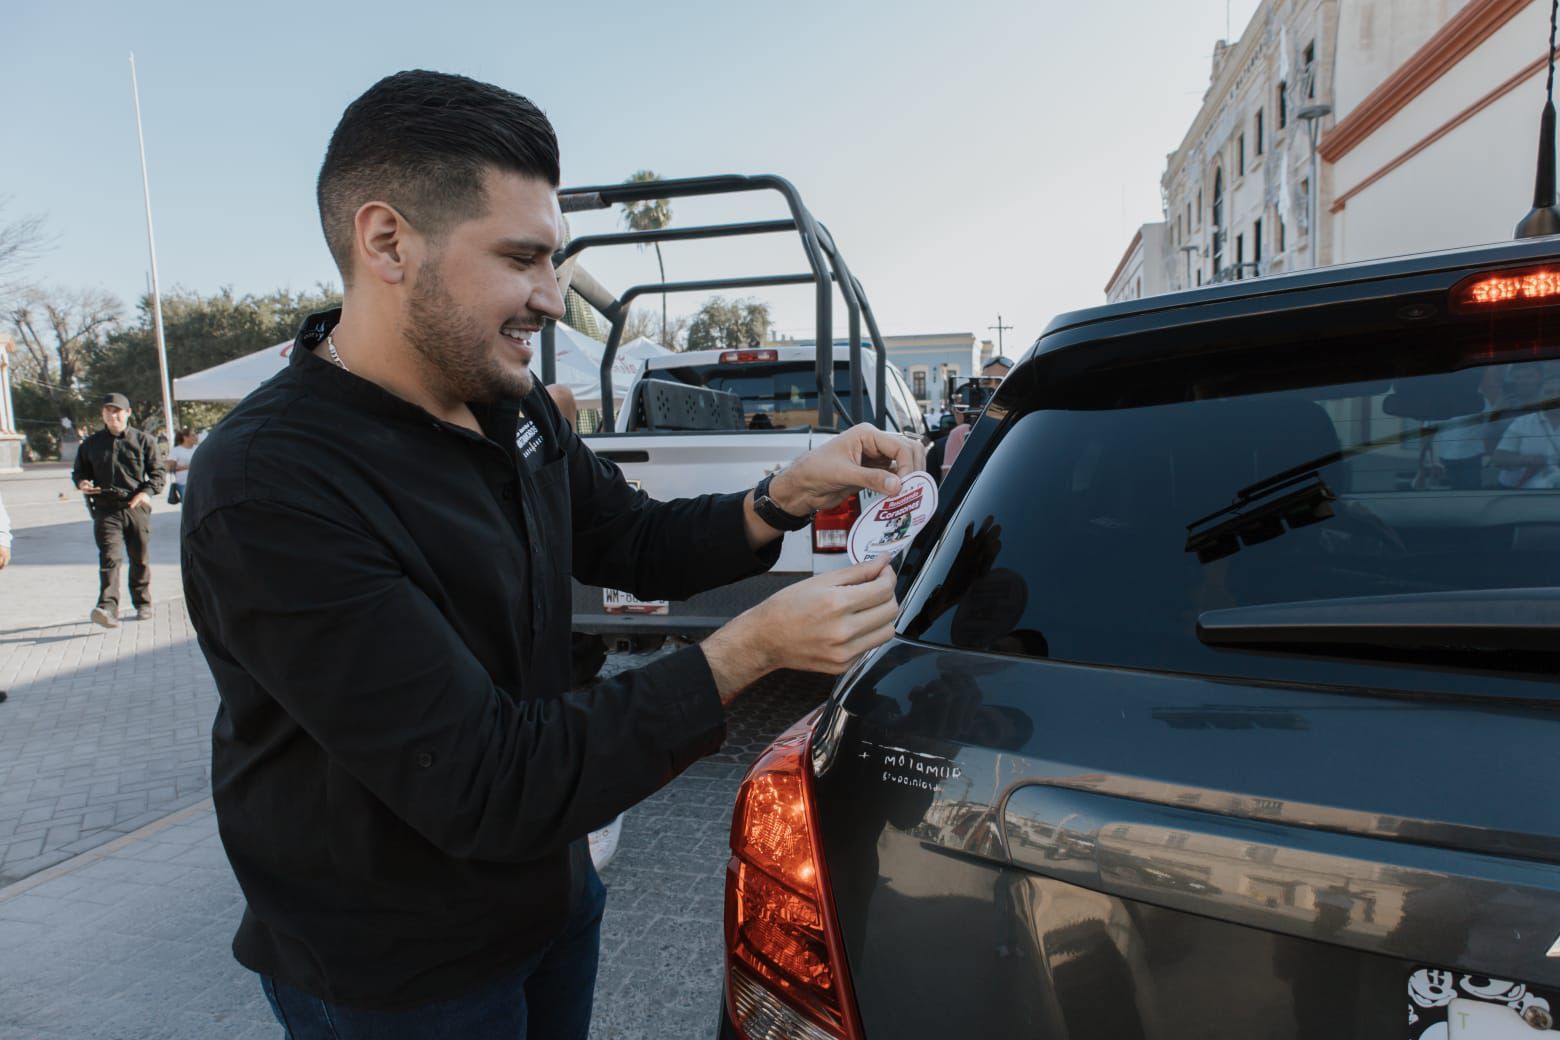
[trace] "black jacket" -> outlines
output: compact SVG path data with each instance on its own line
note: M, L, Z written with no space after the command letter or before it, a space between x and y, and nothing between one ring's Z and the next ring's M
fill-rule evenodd
M78 486L83 480L91 479L103 493L87 497L94 511L122 509L135 494L141 492L154 496L162 491L165 480L164 463L158 446L152 435L128 425L122 435L113 435L105 428L92 433L80 443L72 471L72 484Z
M243 401L207 438L189 480L183 515L183 572L188 609L222 697L213 732L212 782L221 836L249 905L233 945L240 962L329 1000L366 1007L395 1007L458 995L516 966L558 932L590 869L584 836L663 785L724 739L723 711L701 649L693 646L571 694L571 574L650 598L678 599L765 570L778 556L778 541L756 555L746 545L740 493L658 504L632 488L574 435L540 387L520 402L473 408L486 436L451 426L312 353L338 315L333 313L309 319L285 370Z

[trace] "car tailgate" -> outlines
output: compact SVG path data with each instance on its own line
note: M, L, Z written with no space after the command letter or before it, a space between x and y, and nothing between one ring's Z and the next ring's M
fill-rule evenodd
M1440 966L1560 989L1560 959L1547 956L1560 930L1560 807L1550 798L1553 704L1299 688L957 652L898 641L878 653L847 688L821 739L827 764L816 780L821 841L866 1035L911 1037L1052 1035L1073 1037L1420 1036L1410 1032L1407 987L1417 965Z

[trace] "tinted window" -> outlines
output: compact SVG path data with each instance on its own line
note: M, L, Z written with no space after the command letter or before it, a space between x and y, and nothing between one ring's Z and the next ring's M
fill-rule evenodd
M749 428L780 429L812 426L818 424L818 404L815 368L812 361L799 362L754 362L655 369L647 371L647 377L707 387L737 394L741 399L745 421ZM848 408L851 402L848 364L835 363L834 388L839 400ZM871 386L869 381L864 387L870 403Z
M1204 673L1293 675L1261 662L1263 655L1204 646L1196 637L1197 615L1206 610L1255 604L1436 591L1560 586L1560 363L1533 362L1382 381L1134 407L1034 411L1017 419L994 447L912 589L902 616L903 634L940 644L1076 661ZM1332 517L1261 540L1260 530L1229 554L1203 560L1188 541L1199 521L1229 507L1241 490L1302 465L1336 496Z

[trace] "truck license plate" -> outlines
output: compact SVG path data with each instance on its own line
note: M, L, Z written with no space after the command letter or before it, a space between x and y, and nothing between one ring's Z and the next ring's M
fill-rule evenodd
M665 615L669 613L669 600L641 601L625 591L608 588L603 588L603 609L605 613L616 614Z

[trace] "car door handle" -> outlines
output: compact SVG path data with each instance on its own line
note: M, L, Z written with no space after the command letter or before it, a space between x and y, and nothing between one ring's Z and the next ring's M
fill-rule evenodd
M1029 784L1015 790L1005 802L1002 820L1009 861L1026 870L1116 896L1281 933L1427 964L1465 964L1475 950L1482 971L1549 985L1560 984L1560 959L1546 956L1560 931L1560 871L1552 864L1349 834L1133 800L1050 785Z

